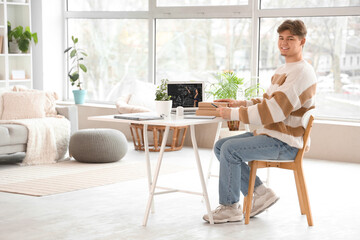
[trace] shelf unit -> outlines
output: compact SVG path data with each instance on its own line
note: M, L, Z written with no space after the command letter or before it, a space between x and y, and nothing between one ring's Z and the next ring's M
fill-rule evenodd
M12 28L14 28L20 25L24 27L29 26L31 30L31 0L0 0L0 34L2 41L0 56L0 88L6 87L10 87L16 85L23 85L29 88L33 87L32 53L31 45L28 53L11 53L9 52L7 32L7 22L10 21ZM18 70L25 71L25 79L12 79L12 72Z

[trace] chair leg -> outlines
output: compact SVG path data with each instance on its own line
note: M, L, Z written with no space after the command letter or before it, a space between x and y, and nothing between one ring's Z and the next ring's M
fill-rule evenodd
M304 207L304 203L303 196L300 185L299 181L299 177L296 170L292 171L294 172L294 176L296 185L297 193L299 202L300 210L302 215L306 214Z
M309 226L313 226L313 222L310 205L309 199L306 186L305 180L304 178L302 166L300 165L301 164L297 165L295 170L297 173L299 179L299 183L301 191L303 202L305 212L307 217L307 221Z
M248 189L248 193L246 201L245 221L245 224L248 224L250 219L250 214L252 206L252 201L254 188L256 176L256 174L258 163L257 161L251 161L253 162L249 162L250 170L249 184Z

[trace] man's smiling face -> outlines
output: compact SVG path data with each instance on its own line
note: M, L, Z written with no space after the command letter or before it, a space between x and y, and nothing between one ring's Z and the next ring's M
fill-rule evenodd
M301 39L296 35L291 34L290 30L285 30L279 34L278 45L281 55L285 57L286 62L293 62L300 61L302 58L302 49L305 42L305 38Z

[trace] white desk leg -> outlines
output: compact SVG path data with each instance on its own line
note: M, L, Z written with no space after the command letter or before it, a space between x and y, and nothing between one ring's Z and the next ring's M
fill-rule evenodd
M250 128L249 124L244 124L245 130L246 132L250 132Z
M143 134L144 140L145 154L147 170L148 184L149 192L150 194L152 182L151 166L149 152L148 136L148 132L147 131L148 126L149 125L145 124L143 126ZM154 201L151 206L152 213L154 213L155 210L154 205Z
M166 144L169 132L169 130L170 126L166 126L159 154L155 171L149 194L149 196L146 208L145 215L143 221L143 226L146 226L149 215L150 210L152 203L157 181L160 169L164 151L165 151Z
M206 185L208 185L208 182L211 176L212 165L214 157L214 153L213 150L214 152L215 143L219 140L220 134L222 123L223 122L219 122L218 124L216 133L214 141L212 150L211 151L211 156L208 168L207 176L206 181Z
M191 138L194 151L196 159L197 166L200 179L202 187L203 193L203 197L204 197L208 213L210 222L210 224L214 224L213 217L211 211L211 209L206 186L204 179L204 177L201 164L196 140L195 133L194 125L190 125Z

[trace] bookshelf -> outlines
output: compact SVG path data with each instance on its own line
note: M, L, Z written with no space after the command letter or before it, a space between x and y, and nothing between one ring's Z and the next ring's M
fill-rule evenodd
M8 33L7 24L8 20L11 23L12 29L20 25L24 27L29 26L31 30L31 0L0 0L0 70L0 88L9 87L16 85L23 85L29 88L33 87L32 53L31 46L29 52L30 53L11 53L9 47L7 33ZM25 73L25 78L21 73L19 79L19 71ZM14 75L16 79L13 79L13 73Z

